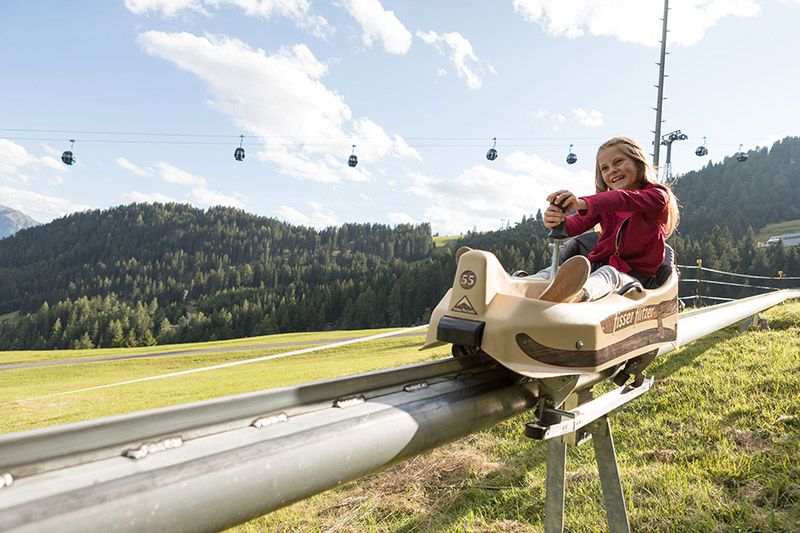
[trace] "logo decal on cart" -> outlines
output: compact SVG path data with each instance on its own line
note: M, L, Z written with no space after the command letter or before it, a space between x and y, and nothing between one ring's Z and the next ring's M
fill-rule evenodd
M475 286L477 280L477 276L474 272L470 270L466 270L460 275L459 279L459 283L462 289L468 290Z
M450 309L453 311L470 314L477 315L477 313L465 295Z

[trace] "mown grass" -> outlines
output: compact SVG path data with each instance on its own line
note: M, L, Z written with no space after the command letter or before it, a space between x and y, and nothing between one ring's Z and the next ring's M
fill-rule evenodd
M463 238L463 234L458 235L440 236L433 236L433 242L435 247L439 247L448 246L453 247L454 243Z
M800 232L800 220L792 220L790 221L785 221L780 223L770 224L759 230L756 236L757 241L765 241L772 236L782 235L784 234Z
M225 348L233 348L269 344L284 344L304 342L320 344L339 341L348 338L357 338L397 330L397 328L384 328L386 329L290 333L217 341L137 347L133 348L106 348L75 350L36 350L0 351L0 365L55 360L67 360L113 356L137 355L148 353L164 353L202 349Z
M655 388L610 417L632 531L653 532L800 531L800 304L794 303L772 309L766 314L772 331L752 331L742 334L734 327L713 334L657 361L648 372L657 378ZM521 429L530 416L521 416L373 475L344 485L232 529L237 532L274 531L386 531L413 532L446 531L526 532L543 530L546 462L546 444L525 439ZM567 531L592 532L607 530L592 446L569 447L565 519Z
M631 525L633 531L800 531L800 303L776 307L766 314L772 329L741 334L734 328L715 333L657 361L648 371L658 379L655 388L610 417ZM544 518L545 444L524 438L521 427L531 416L520 416L380 472L341 486L232 529L236 532L275 531L382 531L417 532L440 531L542 531ZM388 338L315 353L189 375L37 399L41 396L291 350L286 348L176 356L0 371L0 432L14 431L397 366L444 356L448 348L419 353L420 337ZM592 446L569 448L566 513L568 531L590 532L607 530ZM272 337L234 341L240 346L335 337L329 332L288 339ZM122 352L93 350L83 356L116 355ZM74 360L75 351L44 354ZM338 332L344 338L375 332ZM214 345L230 346L231 340ZM165 346L167 352L179 347Z
M191 355L184 355L27 368L0 371L0 433L18 431L235 394L307 382L416 363L448 355L447 348L419 352L424 337L390 337L306 354L155 380L108 387L103 386L154 376L291 351L296 348L276 348ZM376 331L318 333L319 338L368 336ZM72 352L60 351L51 355L73 360ZM103 350L108 355L127 353L131 350ZM274 336L258 340L271 343L277 341ZM282 335L278 342L286 342L286 337ZM78 392L91 387L105 387ZM310 334L303 334L304 339L312 338ZM206 348L206 343L194 347Z

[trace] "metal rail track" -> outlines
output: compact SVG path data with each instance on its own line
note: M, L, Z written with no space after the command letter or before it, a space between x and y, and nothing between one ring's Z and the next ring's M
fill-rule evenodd
M474 355L291 387L264 391L43 429L0 436L0 531L219 531L493 425L502 420L531 409L538 401L539 382L521 377L505 369L486 356ZM662 346L661 354L716 330L748 318L787 299L800 297L800 291L783 291L680 314L678 343ZM610 376L609 372L580 377L578 391Z

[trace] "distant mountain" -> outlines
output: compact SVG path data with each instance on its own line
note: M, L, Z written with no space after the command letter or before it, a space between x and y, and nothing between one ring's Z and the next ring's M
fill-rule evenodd
M15 210L6 206L0 205L0 239L4 238L13 234L22 229L39 225L37 221L22 212Z

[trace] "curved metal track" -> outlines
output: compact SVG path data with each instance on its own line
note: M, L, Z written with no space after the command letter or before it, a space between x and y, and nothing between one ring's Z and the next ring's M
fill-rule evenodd
M487 427L536 405L540 384L507 371L485 355L474 355L344 378L236 396L38 430L0 436L0 531L165 531L213 531L229 527ZM678 342L662 346L661 353L756 314L787 299L800 297L800 291L783 291L680 314ZM608 375L582 376L577 389L587 388Z

